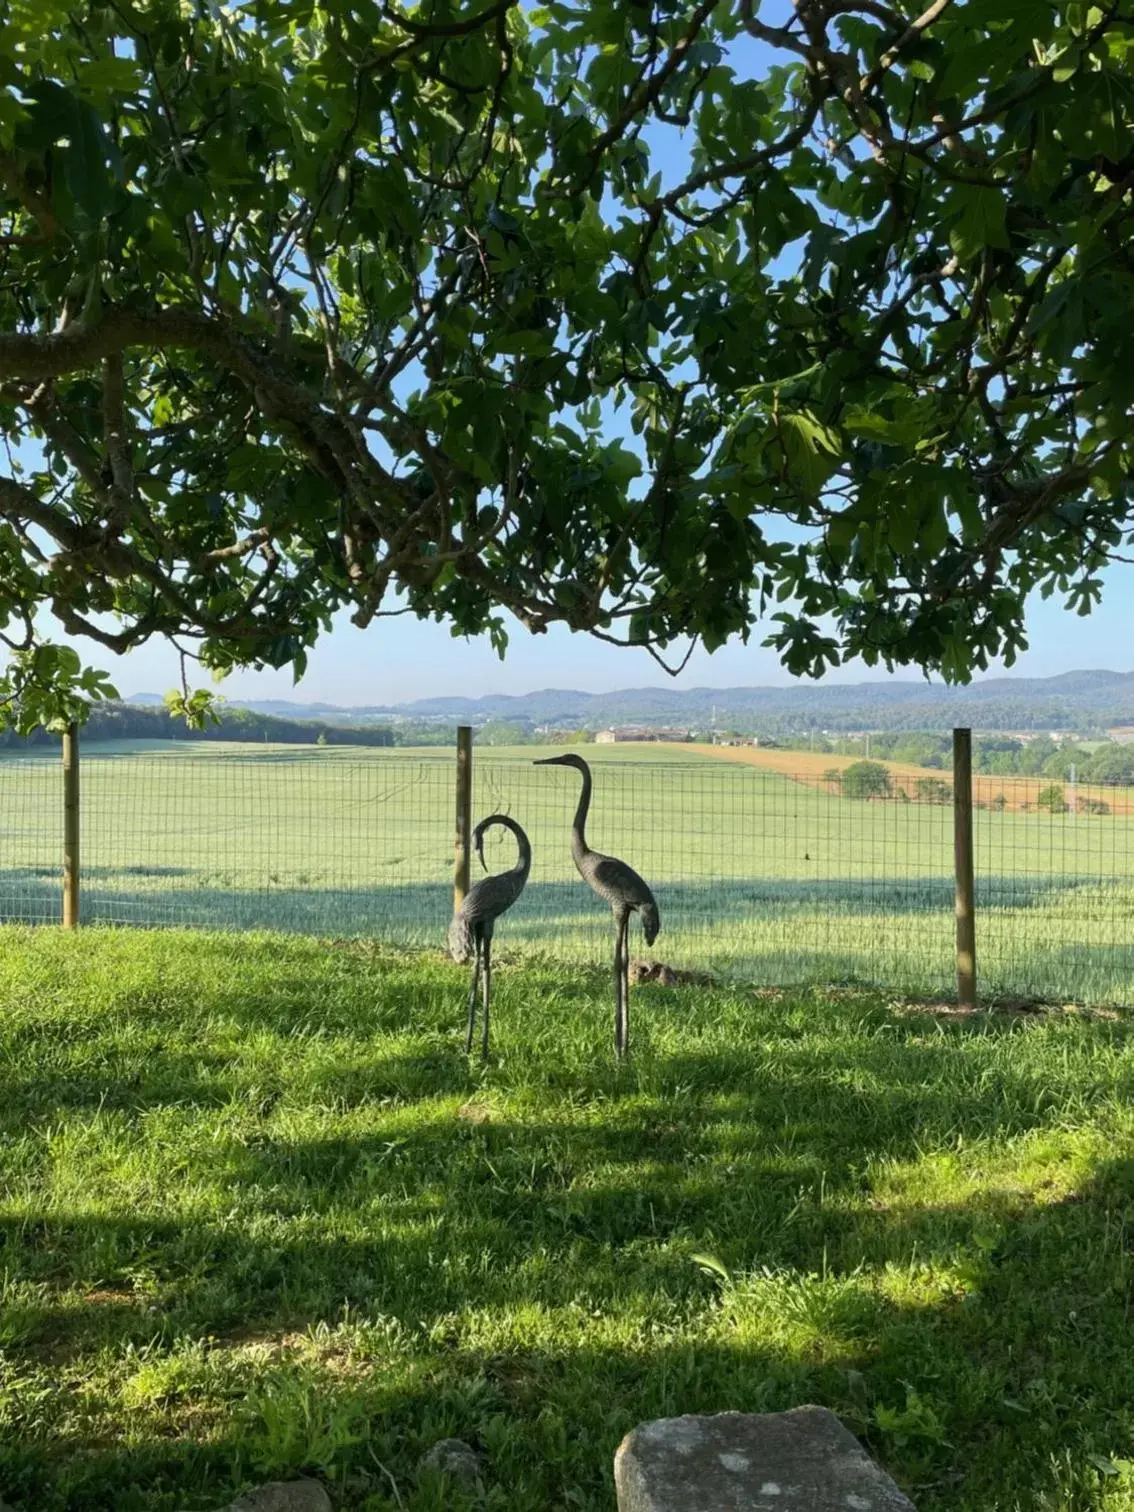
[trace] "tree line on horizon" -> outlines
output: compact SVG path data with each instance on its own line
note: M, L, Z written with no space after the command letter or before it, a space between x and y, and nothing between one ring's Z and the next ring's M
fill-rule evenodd
M233 742L261 741L277 744L325 744L377 747L394 745L393 731L383 726L341 727L318 721L308 721L267 715L224 703L216 707L218 722L193 730L170 709L111 702L95 703L82 732L83 743L139 740ZM60 733L40 726L22 737L12 727L0 728L0 749L29 748L57 745Z
M1045 734L1027 742L1010 736L973 736L973 771L989 775L1051 778L1066 782L1074 776L1080 782L1117 785L1134 783L1134 744L1108 740L1087 746L1068 741L1060 742ZM952 762L951 734L922 733L907 735L870 735L869 754L877 759L948 771ZM865 737L857 739L823 742L824 748L833 754L856 755L865 752Z

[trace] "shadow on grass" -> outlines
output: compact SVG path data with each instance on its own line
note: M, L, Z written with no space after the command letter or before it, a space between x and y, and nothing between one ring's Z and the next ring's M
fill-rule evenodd
M634 1421L675 1412L778 1408L813 1399L837 1409L917 1491L920 1510L1033 1506L1066 1491L1056 1451L1072 1456L1066 1476L1096 1476L1084 1456L1110 1454L1115 1406L1134 1398L1127 1325L1133 1163L1115 1157L1061 1203L1011 1188L981 1190L951 1207L871 1201L871 1168L1064 1125L1064 1089L1004 1053L1031 1028L996 1018L931 1028L852 1001L838 1009L843 1035L811 1036L764 1004L749 1047L711 1048L713 994L636 992L637 1066L631 1071L554 1061L554 1044L584 1010L584 986L536 977L524 1020L506 988L500 1011L517 1013L498 1081L507 1092L509 1058L547 1056L548 1072L511 1111L496 1111L441 1016L458 1007L460 973L444 973L437 1002L410 1005L422 1049L393 1053L374 1039L356 995L352 1048L304 1062L301 1030L311 1022L310 986L281 962L280 998L256 1005L238 994L163 1006L191 1041L197 1020L278 1035L278 1059L163 1045L158 1004L139 1015L154 1041L131 1044L128 1075L110 1047L95 1066L36 1059L12 1030L0 1132L16 1138L72 1109L116 1126L157 1189L193 1184L181 1218L162 1207L100 1214L56 1206L0 1220L0 1269L16 1287L0 1319L0 1346L18 1373L48 1362L55 1379L79 1381L94 1360L127 1374L201 1339L204 1359L261 1347L222 1383L149 1386L146 1417L110 1443L83 1418L19 1417L0 1453L0 1491L44 1512L222 1504L234 1478L321 1469L339 1480L347 1507L389 1492L369 1450L406 1486L427 1440L453 1432L489 1447L502 1508L610 1507L610 1457ZM301 1137L284 1116L289 1107L384 1114L382 1130ZM706 1026L665 1056L650 1049L670 1014L698 1008ZM318 1329L345 1315L360 1328L354 1345L318 1344ZM1100 1047L1128 1044L1134 1024L1079 1025ZM279 1340L314 1330L312 1347L280 1353ZM193 1109L232 1108L195 1132ZM697 1253L711 1253L736 1282L704 1270ZM1050 1504L1090 1509L1089 1490ZM408 1509L462 1504L412 1499Z
M780 986L808 983L856 983L919 995L949 993L952 987L953 882L944 877L915 877L894 881L809 878L659 882L663 929L651 954L656 960ZM240 932L267 930L317 937L378 939L403 948L442 948L451 905L448 883L396 882L364 888L338 889L315 883L244 886L190 868L140 866L87 869L82 907L85 922L140 927L185 927ZM1018 877L1006 875L981 879L978 934L986 993L1105 1004L1134 1002L1134 939L1129 922L1134 891L1105 878ZM610 915L580 882L532 882L498 929L498 958L526 954L558 958L574 971L580 961L606 962L610 948ZM61 921L61 897L53 875L30 867L0 871L0 921L49 924ZM643 949L635 927L631 948Z
M248 1351L242 1381L251 1401L223 1414L230 1426L201 1435L193 1426L211 1417L173 1385L169 1419L112 1446L73 1435L11 1441L0 1453L6 1489L39 1508L86 1512L160 1505L220 1506L241 1479L315 1471L354 1491L342 1504L362 1506L360 1487L385 1492L375 1458L407 1489L419 1454L437 1437L457 1435L490 1450L490 1479L507 1507L610 1507L612 1450L634 1422L685 1412L780 1410L810 1400L832 1407L915 1495L920 1510L1054 1505L1102 1509L1100 1464L1124 1445L1120 1417L1134 1383L1126 1326L1129 1303L1127 1236L1134 1185L1134 1163L1115 1160L1070 1198L1044 1207L1003 1200L877 1218L865 1240L879 1264L931 1266L943 1239L970 1258L954 1295L908 1303L867 1286L823 1287L809 1269L724 1287L689 1263L634 1273L632 1337L624 1344L601 1343L603 1317L617 1316L618 1298L579 1273L576 1319L560 1346L503 1337L495 1348L470 1347L457 1314L443 1312L443 1296L407 1325L416 1367L404 1369L404 1342L385 1347L364 1334L352 1369L332 1335L325 1348L290 1349L296 1304L314 1300L312 1285L329 1307L346 1292L354 1318L385 1318L399 1274L429 1265L437 1247L492 1243L491 1225L479 1223L424 1243L358 1247L335 1242L242 1250L212 1233L207 1254L213 1271L255 1269L259 1289L280 1299L272 1318L249 1317L206 1287L180 1308L148 1310L105 1288L90 1295L103 1343L119 1355L128 1340L150 1359L164 1341L215 1334ZM86 1232L120 1254L184 1247L187 1237L176 1225L133 1222ZM37 1353L59 1361L65 1319L20 1318L18 1310L6 1318L6 1331L41 1330ZM505 1300L515 1310L551 1306L530 1267L513 1265ZM411 1499L412 1508L466 1505L452 1492L447 1500ZM786 1309L795 1334L785 1338L771 1320ZM696 1312L709 1321L701 1333L678 1325Z
M138 863L119 867L96 866L84 868L83 920L152 926L181 925L203 928L390 937L402 941L441 938L451 910L451 887L440 874L436 882L401 880L365 885L329 885L318 875L273 879L271 872L244 876L224 870ZM792 878L730 877L656 881L665 937L709 929L725 939L738 929L760 929L807 920L812 932L828 920L837 932L860 919L893 915L920 917L936 915L947 925L953 915L954 883L950 876L912 874L903 878L834 878L817 875ZM981 909L1023 914L1066 900L1073 913L1081 897L1099 897L1098 908L1123 924L1127 915L1124 885L1112 876L1021 876L1006 874L980 878L978 904ZM551 945L579 930L605 933L609 915L576 879L531 882L507 919L507 933L519 939L540 939ZM0 924L58 918L61 910L59 877L55 869L29 866L0 869ZM177 886L151 885L177 879Z
M624 1073L609 1064L607 1006L592 995L599 973L499 972L499 1061L484 1075L457 1054L464 972L439 968L421 986L409 965L367 965L366 946L341 953L346 985L313 1000L308 945L201 939L201 977L114 1007L130 1033L116 1041L105 1012L12 1023L0 1065L0 1146L12 1170L12 1206L0 1222L0 1271L10 1287L0 1317L0 1386L14 1401L0 1454L0 1494L42 1512L222 1505L237 1479L318 1469L335 1482L344 1506L396 1507L375 1456L404 1487L407 1512L464 1504L412 1488L415 1459L430 1440L454 1432L488 1448L497 1507L533 1512L560 1506L609 1509L611 1453L627 1426L673 1412L779 1408L814 1399L838 1410L915 1490L919 1511L1054 1506L1089 1512L1100 1478L1085 1456L1117 1453L1134 1380L1127 1330L1133 1164L1118 1154L1060 1203L1007 1183L937 1207L875 1199L871 1172L933 1152L974 1151L1067 1126L1067 1087L1026 1051L1033 1024L997 1018L952 1023L896 1018L866 1001L812 1002L797 1013L751 995L751 1039L721 1043L715 992L634 990L635 1067ZM98 1212L106 1161L127 1160L149 1203ZM1129 1045L1134 1024L1123 1021L1050 1027L1102 1051ZM258 950L275 962L259 993L241 989L224 966ZM51 1382L85 1383L82 1411L55 1413L41 1395L44 1369ZM97 1404L132 1379L145 1413L128 1424ZM1111 1074L1106 1087L1086 1083L1075 1117L1087 1119L1091 1098L1132 1096ZM161 1375L162 1363L192 1349L196 1376ZM54 1195L37 1211L15 1203L24 1181ZM736 1282L704 1269L698 1253L710 1253Z

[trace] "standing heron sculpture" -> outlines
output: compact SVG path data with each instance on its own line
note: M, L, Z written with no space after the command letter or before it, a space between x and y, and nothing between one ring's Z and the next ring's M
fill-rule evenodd
M452 958L462 965L474 959L474 969L469 996L465 1054L471 1053L475 1026L478 986L483 971L483 1012L481 1052L483 1060L488 1057L491 986L491 944L497 919L515 903L524 889L531 867L531 848L527 835L519 824L506 814L493 814L479 822L473 834L474 845L483 868L487 869L483 852L484 833L492 826L501 826L511 831L517 842L519 855L516 864L507 871L485 877L472 886L453 916L448 933L448 946Z
M573 768L582 775L582 788L572 827L572 856L578 872L594 893L611 907L614 921L615 1052L621 1058L629 1054L629 964L628 933L630 914L637 912L640 916L647 945L652 945L659 931L660 923L657 903L647 883L625 862L595 851L586 843L585 830L592 794L592 776L587 762L577 754L568 754L534 762L538 765L554 764Z

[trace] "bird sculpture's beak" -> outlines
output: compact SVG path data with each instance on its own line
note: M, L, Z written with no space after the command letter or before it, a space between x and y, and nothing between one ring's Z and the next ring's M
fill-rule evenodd
M566 764L564 757L555 757L536 760L532 763L536 765L559 764Z

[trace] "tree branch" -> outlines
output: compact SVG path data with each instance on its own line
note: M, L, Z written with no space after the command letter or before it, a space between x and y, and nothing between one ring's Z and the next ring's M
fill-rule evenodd
M891 49L886 52L872 70L861 79L859 87L862 94L867 94L893 65L907 48L922 37L925 32L948 8L953 0L934 0L926 10L910 24Z
M109 491L112 517L111 526L128 518L133 503L134 489L133 469L130 458L124 399L122 353L109 354L103 361L103 408L106 451L112 480Z

